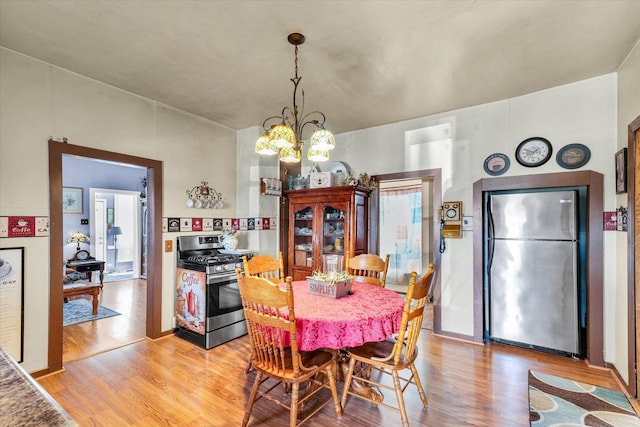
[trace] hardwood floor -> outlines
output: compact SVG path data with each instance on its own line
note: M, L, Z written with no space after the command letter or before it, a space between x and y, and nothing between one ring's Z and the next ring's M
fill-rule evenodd
M63 327L63 363L92 356L99 353L117 348L145 338L146 332L146 280L140 279L104 282L100 298L100 304L122 314L112 317ZM87 298L87 296L80 296L76 298Z
M152 341L148 339L91 357L66 363L64 371L37 380L81 426L162 426L166 425L217 426L240 425L246 403L255 373L244 374L249 346L246 336L206 351L173 335ZM410 387L405 393L411 426L528 426L528 370L540 371L614 389L621 390L610 371L586 366L584 361L496 344L483 346L435 336L428 330L422 330L419 358L416 363L429 400L429 409L423 410L415 388ZM399 414L352 398L347 402L342 420L337 420L332 405L327 406L305 425L314 426L382 426L399 425ZM287 412L262 399L256 403L250 425L286 426L288 421Z

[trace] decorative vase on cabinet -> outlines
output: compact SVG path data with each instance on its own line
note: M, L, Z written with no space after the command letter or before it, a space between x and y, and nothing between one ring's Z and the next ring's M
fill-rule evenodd
M314 272L322 270L324 256L343 257L347 252L352 256L368 252L368 201L370 190L360 186L340 186L334 187L286 191L288 199L289 225L287 274L292 276L294 280L304 280Z

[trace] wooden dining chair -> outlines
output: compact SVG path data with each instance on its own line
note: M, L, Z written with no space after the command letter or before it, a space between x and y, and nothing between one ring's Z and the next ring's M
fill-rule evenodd
M284 265L282 252L279 252L278 259L268 255L255 255L249 259L245 256L242 257L245 276L250 276L261 277L277 284L284 282ZM245 374L251 372L252 368L251 362L249 361L245 370Z
M276 284L284 282L284 265L282 252L279 252L278 259L268 255L256 255L247 260L246 256L242 257L245 276L256 276L265 278Z
M384 259L374 254L361 254L352 258L349 258L347 253L346 270L354 277L353 281L364 283L373 284L381 287L385 287L386 278L390 256L388 253Z
M366 343L359 347L346 349L350 358L348 371L345 379L341 402L344 409L348 394L368 401L373 404L380 405L401 413L402 426L409 426L408 418L403 393L410 383L415 385L425 409L428 405L427 398L414 363L417 356L417 343L421 328L425 306L429 298L429 291L434 275L434 265L430 264L426 274L416 281L417 273L413 271L410 276L399 333L392 339L386 341ZM357 393L351 388L353 380L395 392L397 406L375 400ZM374 380L371 374L372 370L391 376L393 381L393 387L383 383L379 380ZM399 372L409 368L410 374L409 378L400 377ZM362 362L362 368L355 375L354 370L357 362ZM375 375L377 379L385 375Z
M307 352L298 350L292 283L291 276L286 278L286 286L284 290L263 277L243 276L238 281L242 303L250 337L253 348L251 360L256 376L246 408L242 425L246 426L250 418L254 403L262 397L290 410L289 427L302 424L333 400L338 419L342 417L342 412L337 391L334 373L336 368L335 354L321 349ZM309 399L325 388L331 390L331 396L313 407L298 424L298 409ZM309 381L313 387L307 387L304 396L300 399L300 384ZM290 393L282 393L278 387L279 383L287 384L290 388Z

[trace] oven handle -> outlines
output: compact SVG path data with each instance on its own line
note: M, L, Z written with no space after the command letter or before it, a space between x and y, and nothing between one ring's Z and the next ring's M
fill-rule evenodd
M235 272L227 274L221 274L211 275L208 277L207 284L211 284L226 283L233 282L237 281L237 276Z

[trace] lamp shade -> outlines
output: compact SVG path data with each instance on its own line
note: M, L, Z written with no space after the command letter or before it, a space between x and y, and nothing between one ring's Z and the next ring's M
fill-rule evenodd
M122 227L117 226L113 226L111 229L110 234L115 235L119 235L123 234L121 228Z
M77 231L77 232L71 235L68 240L68 243L73 243L73 242L77 243L77 250L80 250L80 242L85 243L90 242L90 241L89 237L79 231Z
M284 123L272 127L269 131L269 136L273 144L278 148L292 148L295 144L296 140L296 136L292 128Z
M335 138L331 132L322 127L314 132L311 138L311 147L320 150L324 151L333 150L335 147Z

